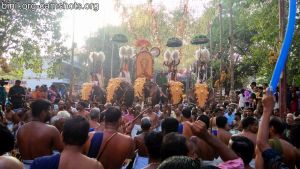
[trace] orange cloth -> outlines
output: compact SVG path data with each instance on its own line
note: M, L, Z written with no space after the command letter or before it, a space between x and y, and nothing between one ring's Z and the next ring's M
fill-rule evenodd
M32 99L37 99L38 97L38 92L37 91L33 91L31 94Z
M37 91L37 99L47 99L47 95L46 92Z

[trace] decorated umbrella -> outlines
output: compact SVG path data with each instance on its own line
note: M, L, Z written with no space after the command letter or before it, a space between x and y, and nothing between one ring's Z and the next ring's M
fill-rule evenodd
M208 40L207 36L199 34L199 35L194 36L191 41L191 44L195 45L199 45L208 43L209 42L209 38Z
M137 41L136 39L135 46L138 47L146 47L151 46L151 44L148 40L144 39L138 39Z
M112 39L113 42L122 43L127 43L128 41L128 39L125 35L121 34L115 34Z
M152 45L151 44L147 39L139 39L135 41L135 45L136 47L142 49L139 51L148 51L148 47Z
M168 47L181 47L183 44L182 40L179 39L175 37L171 37L173 38L169 38L166 45Z

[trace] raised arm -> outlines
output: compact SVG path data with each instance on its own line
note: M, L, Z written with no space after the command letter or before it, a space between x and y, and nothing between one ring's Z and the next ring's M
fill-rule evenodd
M262 101L263 107L263 112L262 119L259 126L257 138L257 146L261 152L265 152L264 151L271 148L269 144L268 145L269 133L269 125L270 117L274 107L275 103L274 96L273 98L272 93L265 93Z
M216 137L212 135L207 132L207 128L205 124L201 121L195 121L192 126L192 130L194 134L195 135L201 138L214 149L214 151L218 153L223 161L225 161L234 160L239 158L236 154L221 141Z
M257 138L257 142L256 163L256 167L257 169L270 168L276 168L287 169L288 167L287 165L282 162L282 160L281 156L277 152L273 150L268 142L269 136L269 127L270 117L274 107L275 103L275 99L272 94L273 93L265 93L262 100L263 107L263 111L262 120L259 126L259 128Z
M262 156L262 152L263 152L266 150L271 148L269 144L268 145L269 133L269 125L270 117L274 107L275 102L273 97L267 93L266 93L263 98L262 102L263 106L263 113L259 127L257 138L256 157L255 156L256 163L256 165L255 163L257 169L263 169L264 167L264 160Z

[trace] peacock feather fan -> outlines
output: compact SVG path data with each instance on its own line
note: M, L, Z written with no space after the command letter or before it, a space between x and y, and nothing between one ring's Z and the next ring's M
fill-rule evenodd
M127 48L125 46L121 46L123 47L120 47L119 52L119 57L122 58L126 56L127 54Z
M171 53L168 49L164 54L164 62L170 63L171 59Z

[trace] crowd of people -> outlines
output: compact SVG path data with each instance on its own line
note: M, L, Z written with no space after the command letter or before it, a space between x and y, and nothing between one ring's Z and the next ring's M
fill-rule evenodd
M238 92L239 103L235 104L225 101L221 103L216 103L204 109L200 109L185 101L180 105L159 104L152 106L135 104L131 107L120 105L89 103L83 101L73 102L62 99L53 87L44 92L38 88L35 93L31 93L31 99L24 99L25 91L21 84L18 80L7 94L0 116L0 169L89 169L119 169L123 168L142 169L190 169L209 168L232 169L249 169L254 168L259 169L300 168L300 120L298 103L296 90L292 89L288 95L293 97L288 102L288 111L283 118L278 112L278 92L269 91L267 85L256 87L256 83L251 83L251 89Z
M268 84L264 83L263 85L259 85L257 86L256 82L252 82L250 85L250 89L241 89L238 93L239 102L239 106L241 109L246 108L254 110L261 114L262 112L262 102L261 102L264 92L268 88ZM287 91L286 103L287 105L286 110L287 110L286 114L291 113L297 116L300 114L300 89L294 86L290 86ZM280 96L279 89L278 86L275 92L274 90L275 101L275 105L274 109L278 114L279 110L279 98Z

